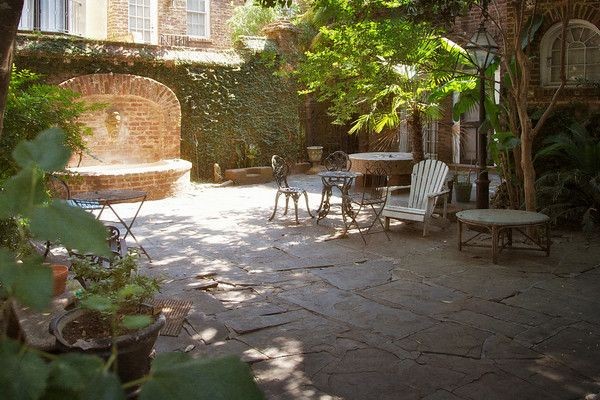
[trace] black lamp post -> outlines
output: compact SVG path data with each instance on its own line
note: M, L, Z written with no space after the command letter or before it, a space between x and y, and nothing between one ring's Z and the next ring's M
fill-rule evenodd
M465 46L470 61L477 67L480 80L479 124L477 135L477 167L478 171L476 183L476 207L479 209L485 209L489 208L489 180L487 168L487 131L484 127L484 122L486 117L485 106L485 72L494 60L496 56L498 48L497 44L485 28L486 19L484 19L481 24L478 30L471 39Z

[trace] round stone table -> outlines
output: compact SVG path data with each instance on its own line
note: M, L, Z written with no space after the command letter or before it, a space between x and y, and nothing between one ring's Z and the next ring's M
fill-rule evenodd
M406 185L410 184L410 178L413 166L413 159L411 153L397 152L367 152L361 153L349 154L351 162L351 171L364 174L368 165L376 163L381 164L391 172L391 185ZM363 185L361 179L356 179L356 185L359 186Z

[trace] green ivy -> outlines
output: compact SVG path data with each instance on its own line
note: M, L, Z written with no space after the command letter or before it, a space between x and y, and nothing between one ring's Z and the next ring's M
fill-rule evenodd
M50 38L25 39L21 37L14 63L19 67L43 74L48 82L58 83L75 76L96 73L125 73L149 77L164 84L173 90L181 103L182 112L181 135L181 153L183 158L193 162L192 176L194 180L204 180L212 178L213 164L218 163L224 169L258 165L269 165L271 155L278 154L297 161L303 153L304 139L300 126L298 111L300 103L296 82L289 77L277 75L277 68L270 58L259 55L249 56L241 65L219 65L204 63L164 61L155 47L130 44L119 45L78 39ZM248 157L247 149L252 149L252 156Z

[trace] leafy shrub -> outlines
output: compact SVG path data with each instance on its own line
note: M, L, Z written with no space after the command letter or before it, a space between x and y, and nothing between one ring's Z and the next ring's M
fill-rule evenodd
M17 167L11 156L12 151L20 141L33 139L36 133L51 127L59 127L66 133L66 145L75 152L80 152L84 150L85 146L83 139L85 135L91 133L91 129L78 122L78 117L88 111L102 107L98 105L89 105L79 101L80 94L52 85L39 83L40 75L24 69L19 70L14 67L8 91L3 133L0 137L0 180L15 173Z
M298 12L298 7L293 4L288 7L282 7L282 5L277 5L273 7L263 7L259 5L251 4L246 4L234 8L232 16L228 22L232 31L232 40L234 44L240 41L240 36L263 36L262 29L267 25L282 16L290 16Z
M592 134L583 123L574 122L564 130L549 136L542 143L543 147L536 153L536 161L543 161L544 169L536 183L538 197L544 212L548 213L553 219L574 222L582 221L585 230L590 231L600 220L600 138Z
M121 328L132 329L143 327L153 322L147 315L137 315L140 305L152 298L159 288L158 280L144 275L137 274L138 264L137 260L138 255L134 253L128 253L125 257L113 260L109 268L99 263L91 261L86 257L73 259L72 270L85 289L78 294L82 307L98 312L115 333L121 332Z

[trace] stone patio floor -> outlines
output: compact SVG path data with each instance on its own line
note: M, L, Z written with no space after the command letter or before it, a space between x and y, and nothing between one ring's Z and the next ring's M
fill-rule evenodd
M149 264L142 257L143 272L165 278L161 296L192 301L193 306L178 337L159 336L157 351L186 351L198 357L236 355L249 363L267 399L582 399L600 391L600 243L587 243L581 233L554 231L551 257L535 252L501 252L498 266L491 263L489 250L468 248L458 253L456 223L444 230L432 228L429 237L421 237L421 225L392 224L389 242L383 233L369 235L367 247L355 230L346 238L335 238L342 225L339 206L334 206L330 215L317 226L307 215L302 201L299 212L301 224L295 225L292 213L268 222L275 195L274 184L233 187L215 187L209 184L194 184L192 188L176 197L146 203L133 230L155 261ZM312 209L317 207L320 197L320 181L317 176L293 175L290 184L307 187ZM123 204L125 216L133 207Z

